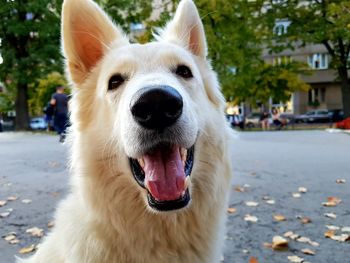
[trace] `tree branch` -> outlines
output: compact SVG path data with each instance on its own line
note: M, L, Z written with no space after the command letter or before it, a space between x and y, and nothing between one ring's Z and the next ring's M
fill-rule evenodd
M332 57L335 57L336 55L334 50L329 43L328 40L323 40L322 43L326 48L329 53Z

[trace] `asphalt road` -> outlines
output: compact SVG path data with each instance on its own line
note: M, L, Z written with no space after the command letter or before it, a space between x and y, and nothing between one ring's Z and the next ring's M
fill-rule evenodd
M261 263L289 262L287 256L296 255L303 258L308 262L319 263L349 263L350 242L341 242L325 238L326 225L333 225L341 227L350 227L350 135L330 133L323 131L284 131L280 132L255 132L235 133L234 154L233 164L235 172L229 206L235 208L236 212L228 214L227 232L223 262L238 263L247 263L253 256ZM11 195L19 198L14 201L8 201L0 210L0 214L10 212L8 216L0 219L0 235L3 236L12 231L16 232L19 243L11 245L1 237L0 242L0 263L14 262L14 255L18 255L21 248L41 242L39 238L24 232L28 229L35 226L48 231L47 223L52 220L55 206L59 200L63 198L68 190L68 172L66 166L66 146L57 143L58 137L42 134L0 133L0 200L5 200ZM289 230L320 244L316 247L309 244L289 239L289 248L284 251L276 251L265 247L263 243L271 243L273 235L283 235ZM343 201L335 207L324 207L321 203L327 201L327 197L337 197ZM307 187L307 193L301 193L299 198L293 197L292 193L297 193L299 187ZM248 222L243 219L247 213L257 218L257 222ZM312 249L316 255L305 255L300 251L304 248ZM296 216L311 218L311 223L303 224ZM323 215L331 211L337 215L337 219L330 219ZM277 221L272 217L277 214L283 215L287 221ZM259 204L254 207L245 205L248 200ZM335 179L346 179L346 184L337 184ZM272 204L266 203L267 197L276 203ZM30 199L32 203L22 203L26 199ZM341 234L340 229L336 234Z

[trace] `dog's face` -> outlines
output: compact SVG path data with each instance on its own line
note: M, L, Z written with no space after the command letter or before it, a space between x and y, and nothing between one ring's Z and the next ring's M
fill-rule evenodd
M205 111L219 108L220 96L216 88L217 83L205 60L207 55L204 31L196 8L190 0L185 0L181 2L174 18L165 29L158 41L146 44L130 44L120 31L97 6L89 0L66 0L63 9L63 46L70 75L76 87L76 96L79 102L76 117L76 122L84 122L84 129L97 133L101 145L113 144L110 148L117 154L123 153L128 160L131 173L142 191L149 206L158 211L165 211L179 209L187 206L191 198L191 172L195 162L196 143L206 124ZM214 87L208 87L207 76L203 76L203 71L207 72L214 81Z

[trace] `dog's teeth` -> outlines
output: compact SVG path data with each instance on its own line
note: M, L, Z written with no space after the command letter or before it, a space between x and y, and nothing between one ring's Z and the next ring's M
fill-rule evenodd
M184 164L187 158L187 149L183 148L180 148L180 152L181 158L183 162Z
M144 168L145 164L143 158L139 158L138 161L142 169Z
M185 190L188 189L189 185L190 187L191 181L191 179L188 175L185 180Z

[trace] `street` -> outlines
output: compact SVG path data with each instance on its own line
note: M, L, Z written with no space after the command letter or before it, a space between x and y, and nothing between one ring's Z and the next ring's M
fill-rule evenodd
M290 262L287 257L295 255L304 258L305 262L320 263L343 263L350 262L349 255L350 241L341 242L325 237L326 225L340 228L333 235L350 234L340 229L350 226L350 193L349 189L350 179L350 134L330 133L324 131L240 132L234 131L234 175L229 205L231 209L228 216L223 262L238 263L247 263L254 257L261 263L275 263ZM56 136L42 134L22 133L0 133L0 201L8 200L0 209L0 215L5 213L5 217L0 216L0 263L14 262L14 255L27 256L18 254L21 248L40 243L40 237L34 237L25 230L34 227L42 228L46 234L49 230L48 223L52 220L57 202L62 199L68 191L67 147L59 143ZM282 251L273 250L268 243L272 243L272 238L277 235L281 236L289 230L300 237L288 238L288 247ZM3 239L8 233L14 231L19 244L10 244ZM329 197L337 202L327 207L321 204ZM312 250L315 255L306 255L300 251L306 248ZM326 217L324 213L333 213L333 218Z

